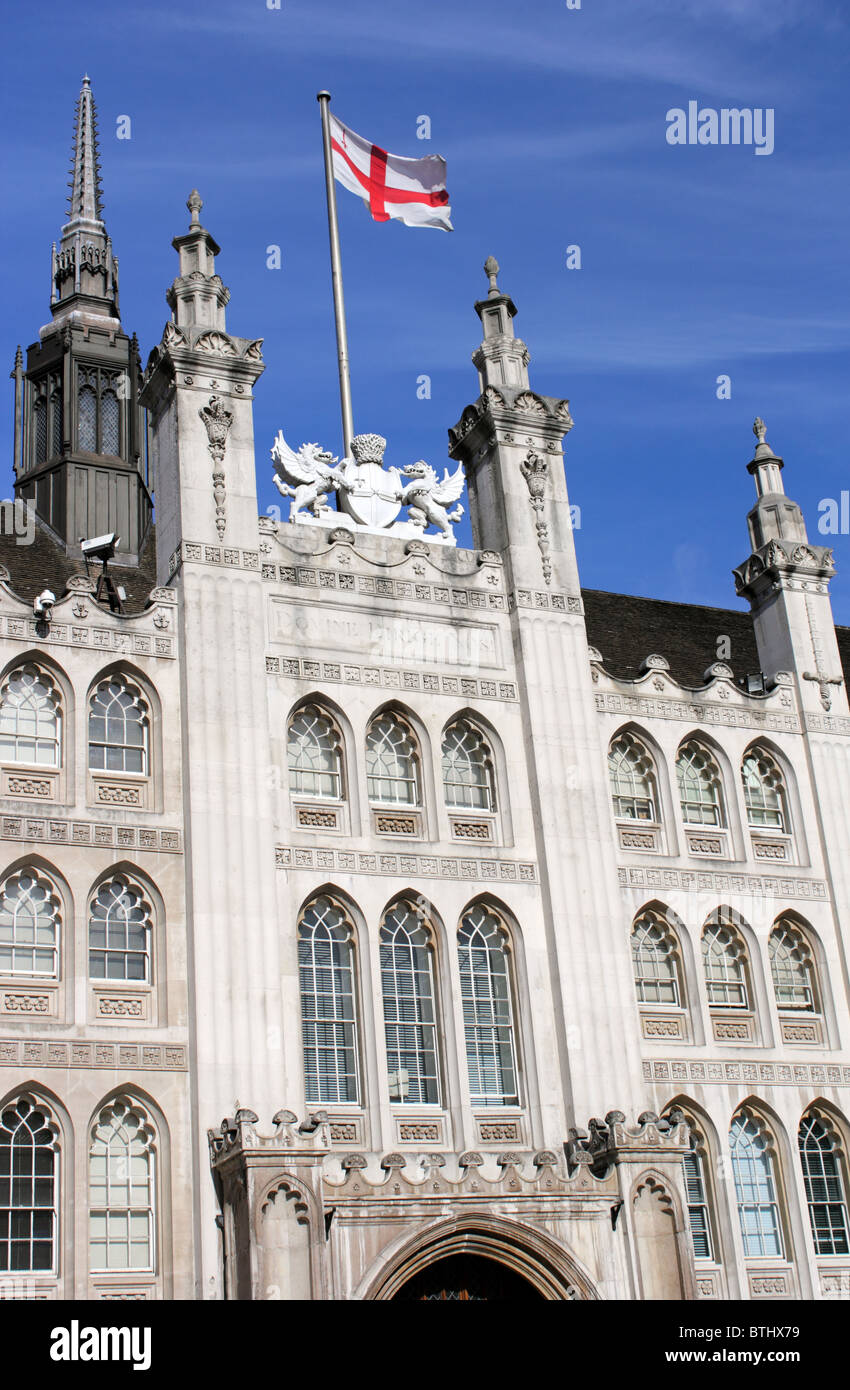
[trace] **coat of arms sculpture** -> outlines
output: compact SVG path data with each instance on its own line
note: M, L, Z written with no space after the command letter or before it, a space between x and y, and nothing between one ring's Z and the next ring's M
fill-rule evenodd
M462 464L451 475L447 468L441 481L435 469L421 459L400 469L382 465L386 439L376 434L357 435L352 441L351 456L340 461L315 443L306 443L293 452L279 430L271 452L275 470L274 483L281 495L292 500L288 520L323 525L339 524L341 511L353 520L359 528L373 532L422 537L427 527L437 527L437 534L428 535L427 540L452 545L457 544L451 523L459 521L464 511L459 501L465 482ZM337 494L338 510L333 509L328 502L331 493ZM407 521L395 521L402 507L407 507Z

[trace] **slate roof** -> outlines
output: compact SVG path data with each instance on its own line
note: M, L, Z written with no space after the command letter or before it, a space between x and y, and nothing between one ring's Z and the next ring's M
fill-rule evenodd
M758 672L760 667L750 612L679 603L594 590L582 590L589 644L601 652L605 670L620 679L635 679L646 656L654 653L665 657L670 665L670 674L684 686L697 687L705 685L704 672L717 658L717 640L722 634L730 638L731 650L727 660L737 680ZM845 679L850 679L850 628L835 626Z
M82 555L68 556L51 534L36 523L33 543L29 545L16 544L15 535L0 532L0 562L10 573L9 587L28 604L45 589L50 589L58 600L66 591L68 577L87 573ZM128 613L140 612L145 606L149 593L156 583L155 527L151 526L138 567L128 567L110 563L109 572L118 586L123 586L126 592L124 611ZM91 563L91 577L95 582L101 570L100 563Z

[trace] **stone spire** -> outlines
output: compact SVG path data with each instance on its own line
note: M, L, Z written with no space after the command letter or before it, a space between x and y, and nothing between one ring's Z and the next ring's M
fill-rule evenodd
M753 458L747 465L748 471L754 476L758 500L748 517L749 534L754 551L771 540L786 540L805 543L808 539L803 515L798 505L786 497L781 475L784 464L783 459L775 454L766 439L766 426L764 420L757 416L752 429L758 441Z
M103 219L96 110L89 77L85 75L77 102L68 198L68 219L61 230L59 247L53 246L51 308L53 320L42 332L42 337L68 321L102 323L106 319L119 326L118 293L118 266Z
M494 256L488 256L484 264L489 283L487 299L475 302L475 310L481 320L484 331L484 340L471 358L479 373L480 391L484 391L488 385L525 387L529 385L528 370L529 354L526 345L515 337L512 321L517 311L512 299L499 289L497 278L500 267Z

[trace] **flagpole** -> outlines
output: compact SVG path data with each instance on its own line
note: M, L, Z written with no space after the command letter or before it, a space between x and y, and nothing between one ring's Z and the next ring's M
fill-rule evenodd
M351 457L351 443L354 433L342 273L329 113L331 94L325 90L317 94L321 112L332 278L335 318L344 451L344 457Z

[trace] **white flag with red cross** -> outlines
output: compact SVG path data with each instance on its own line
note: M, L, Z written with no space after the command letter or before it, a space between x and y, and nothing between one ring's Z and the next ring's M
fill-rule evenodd
M333 174L339 183L362 198L375 221L399 219L409 226L434 227L451 231L449 196L446 189L446 160L438 155L429 155L419 159L406 158L391 154L352 131L330 113Z

